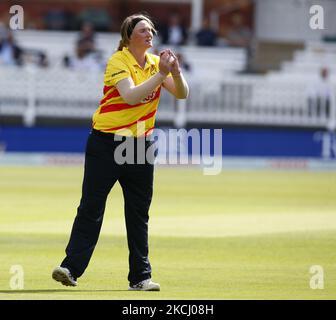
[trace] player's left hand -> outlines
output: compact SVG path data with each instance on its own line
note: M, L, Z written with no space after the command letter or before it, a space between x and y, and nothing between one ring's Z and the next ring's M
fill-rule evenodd
M172 67L171 72L173 77L175 76L179 76L181 72L180 65L179 66L179 61L175 54L172 51L172 57L174 58L174 62L172 63Z

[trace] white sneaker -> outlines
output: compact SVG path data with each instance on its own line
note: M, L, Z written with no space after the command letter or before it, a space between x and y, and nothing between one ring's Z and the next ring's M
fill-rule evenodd
M61 267L57 267L53 270L52 274L52 278L57 281L62 283L63 285L68 286L77 286L77 283L75 278L71 275L70 271L66 268Z
M135 285L129 286L128 290L133 291L160 291L160 284L154 282L150 279L147 279L140 282Z

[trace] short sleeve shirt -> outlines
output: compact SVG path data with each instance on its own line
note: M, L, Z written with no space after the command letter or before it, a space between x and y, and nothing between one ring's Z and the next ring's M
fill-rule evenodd
M127 47L123 47L122 51L118 51L112 55L107 64L104 76L104 83L103 96L97 109L93 116L93 128L100 131L112 133L125 136L141 136L151 134L154 128L155 122L155 118L159 102L161 90L161 85L156 88L144 99L136 105L130 105L125 102L117 90L116 85L121 80L131 77L137 86L148 79L159 71L159 56L150 53L146 53L146 64L144 68L139 65Z

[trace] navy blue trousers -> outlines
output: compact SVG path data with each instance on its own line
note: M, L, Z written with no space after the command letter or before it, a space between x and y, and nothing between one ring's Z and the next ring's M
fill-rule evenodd
M87 143L85 157L85 166L81 201L73 225L69 242L66 248L66 257L60 265L69 269L73 276L77 278L83 274L89 263L99 237L103 219L107 197L111 189L118 180L123 192L125 217L129 254L129 270L128 279L131 285L151 277L151 267L148 257L148 223L149 217L148 213L153 193L153 177L154 167L152 159L141 164L117 164L115 156L115 151L121 143L129 142L133 139L135 157L140 154L136 147L141 138L127 138L123 137L122 141L115 141L113 134L106 134L94 130L90 133ZM152 142L143 140L145 150L153 149Z

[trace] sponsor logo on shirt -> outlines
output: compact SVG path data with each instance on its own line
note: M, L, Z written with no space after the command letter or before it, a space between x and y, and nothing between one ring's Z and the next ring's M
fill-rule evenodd
M127 72L124 70L122 70L118 72L111 75L111 77L113 77L122 73L123 73Z
M147 103L154 99L154 98L156 94L157 90L153 91L152 93L142 100L141 99L141 103Z

